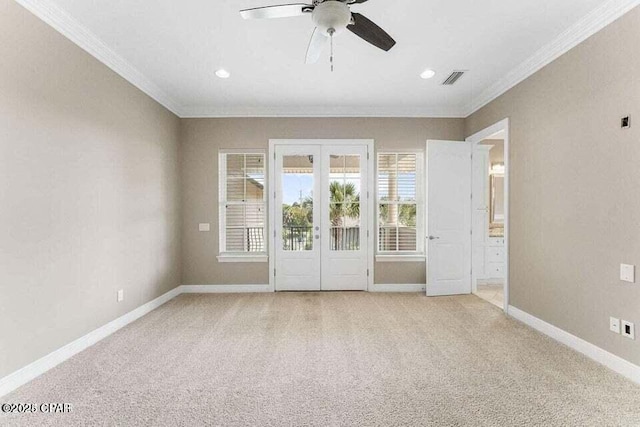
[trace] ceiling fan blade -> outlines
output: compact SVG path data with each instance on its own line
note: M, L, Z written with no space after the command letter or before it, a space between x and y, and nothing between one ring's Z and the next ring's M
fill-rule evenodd
M310 12L313 10L313 5L298 3L296 4L291 4L270 6L241 10L240 13L244 19L264 19L279 18L300 16Z
M352 0L351 2L350 0L348 4L358 4L363 3L369 1L367 0Z
M307 50L306 59L305 64L312 64L317 62L329 39L322 31L316 28L313 33Z
M350 31L371 44L385 51L389 51L396 43L394 39L382 29L363 15L358 13L352 13L353 23L347 26Z

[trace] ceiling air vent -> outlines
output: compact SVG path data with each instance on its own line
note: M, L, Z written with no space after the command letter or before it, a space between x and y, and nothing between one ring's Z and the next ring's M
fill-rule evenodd
M465 73L465 71L457 70L452 72L442 84L443 85L454 85Z

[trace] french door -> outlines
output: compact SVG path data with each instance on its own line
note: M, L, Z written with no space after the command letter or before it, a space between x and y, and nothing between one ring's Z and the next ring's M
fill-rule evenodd
M276 291L366 290L368 282L369 227L368 172L368 144L298 144L292 143L276 144L274 148L275 207L273 220L275 257L274 275Z

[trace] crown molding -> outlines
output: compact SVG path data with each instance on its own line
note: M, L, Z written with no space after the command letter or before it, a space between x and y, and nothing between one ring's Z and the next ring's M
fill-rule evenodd
M356 107L334 106L280 107L234 107L184 107L181 111L181 118L240 118L244 117L267 118L281 117L296 118L364 118L368 117L381 118L466 118L464 109L452 107L446 108L402 107Z
M67 13L52 2L41 0L14 0L19 4L152 98L181 118L284 117L360 117L433 118L466 118L515 86L640 4L640 0L610 0L594 10L504 76L485 89L467 105L462 108L449 107L439 108L409 107L328 107L324 106L298 107L200 107L196 106L182 107L167 93L109 47L90 31Z
M101 62L176 115L180 116L179 104L174 100L162 89L123 58L117 54L89 30L67 13L52 2L40 0L14 0L19 4Z
M511 71L482 91L467 107L465 117L469 116L480 109L564 54L604 28L640 4L640 0L610 0L588 14L580 20Z

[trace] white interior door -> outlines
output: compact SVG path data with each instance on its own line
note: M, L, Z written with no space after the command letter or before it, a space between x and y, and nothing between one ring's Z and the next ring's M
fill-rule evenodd
M368 172L368 145L297 144L275 145L275 195L274 223L275 291L366 290L368 286L369 227Z
M284 145L275 147L275 219L271 222L275 224L275 290L280 291L319 291L321 287L321 245L320 238L321 216L320 203L321 147L313 145Z
M368 249L368 178L367 145L330 145L322 147L322 225L321 229L322 251L321 269L322 273L321 286L322 290L366 290L368 281L367 261Z
M428 157L427 165L428 169L428 210L427 296L467 294L471 293L471 175L472 168L470 144L465 142L447 141L428 141L427 147Z

